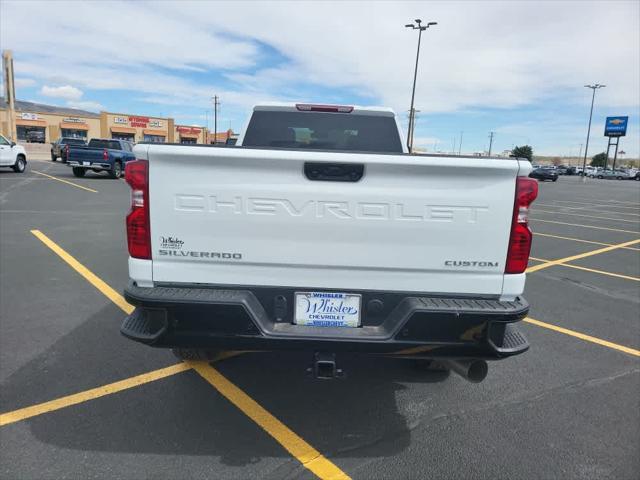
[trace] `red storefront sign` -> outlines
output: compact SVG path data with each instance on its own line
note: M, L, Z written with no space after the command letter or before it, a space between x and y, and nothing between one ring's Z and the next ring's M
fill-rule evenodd
M148 117L134 116L129 116L129 122L131 127L140 127L145 128L147 127L150 120Z

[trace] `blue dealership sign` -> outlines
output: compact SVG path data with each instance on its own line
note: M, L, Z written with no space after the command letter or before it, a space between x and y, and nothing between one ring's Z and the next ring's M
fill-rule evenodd
M613 117L607 117L606 119L604 136L612 137L616 137L625 136L626 134L628 120L628 116L617 116Z

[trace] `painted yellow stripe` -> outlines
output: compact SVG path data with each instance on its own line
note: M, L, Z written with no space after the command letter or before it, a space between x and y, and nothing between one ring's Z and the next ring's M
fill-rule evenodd
M556 215L567 215L581 217L585 217L593 219L601 219L614 221L625 222L629 223L640 224L640 220L636 219L625 219L609 217L604 217L600 216L579 214L571 212L563 212L553 211L538 209L532 209L532 213L546 213Z
M31 233L38 238L42 242L99 291L129 315L134 309L122 296L73 257L39 230L31 230Z
M528 317L522 321L561 333L578 338L582 340L620 351L640 358L640 350L635 349L611 342L575 331L544 322Z
M207 362L186 362L167 368L182 371L193 368L224 396L268 433L307 468L322 479L349 479L350 477L246 394L223 376ZM2 419L10 423L95 398L161 378L162 376L135 383L135 379L167 370L166 368L103 387L31 407L4 414ZM41 232L37 230L30 231L95 287L128 314L134 309L113 289ZM224 352L213 361L241 354L243 352ZM176 371L163 376L172 375Z
M631 276L628 276L611 272L604 271L590 268L584 267L577 265L565 263L561 263L556 266L559 266L581 270L585 271L604 275L623 279L635 281L640 281L640 278ZM530 257L531 260L533 260L545 263L551 261L543 259L534 257Z
M191 369L191 366L185 363L180 363L175 365L146 373L106 385L39 404L2 414L0 414L0 427L13 423L81 403L132 388L180 373Z
M349 479L350 477L299 436L291 430L239 388L206 362L188 362L190 366L221 393L225 397L269 434L279 443L306 468L322 479Z
M571 261L580 259L604 253L634 244L640 243L640 239L630 241L619 244L606 247L592 251L563 258L527 268L526 272L529 273L535 272L552 266L566 263Z
M577 242L605 246L613 246L613 244L602 242L588 240L562 236L555 235L544 233L537 232L534 232L534 237L538 236L547 237L565 240ZM628 247L621 247L621 249L627 250L640 251L640 248Z
M41 175L50 179L70 185L80 189L94 193L98 193L98 191L66 180L56 177L47 174L42 172L36 171L35 170L31 172Z
M572 207L560 205L546 204L539 203L535 202L535 207L540 206L545 207L558 208L564 210L561 212L554 210L553 213L558 213L571 214L571 212L567 212L567 210L591 210L599 214L609 214L631 216L640 217L640 213L619 212L615 211L599 210L603 207ZM610 207L618 208L618 207L608 205L603 208ZM536 211L537 209L531 209ZM630 208L628 207L622 207L625 208Z
M618 202L614 200L601 200L600 203L592 203L594 199L593 198L590 199L581 199L585 201L575 201L559 200L555 200L556 203L568 203L577 204L585 206L589 205L598 207L599 206L609 206L621 208L632 208L639 209L640 207L637 206L637 202L622 202L623 205L627 204L635 206L631 206L633 207L622 206L617 203L610 203L613 202ZM597 201L599 199L595 199Z
M601 230L610 231L621 232L625 233L640 234L640 231L635 231L620 229L605 227L603 227L592 225L576 224L557 221L539 219L530 217L530 220L533 220L535 222L539 222L557 224L568 226L573 226Z

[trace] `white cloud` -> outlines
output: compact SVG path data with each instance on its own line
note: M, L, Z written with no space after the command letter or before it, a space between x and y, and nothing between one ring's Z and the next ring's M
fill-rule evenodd
M74 108L85 110L94 111L96 112L102 110L106 110L105 106L97 102L91 101L73 101L71 100L66 102L67 106Z
M14 48L16 71L48 85L75 85L85 90L125 90L156 104L209 108L212 91L221 94L226 111L234 115L260 100L295 100L327 101L336 92L347 98L350 92L376 103L392 106L397 112L406 112L410 100L417 32L402 27L417 16L440 24L424 32L415 103L423 115L490 109L515 109L532 106L553 112L556 105L574 104L588 109L590 91L581 86L595 81L609 85L598 92L597 107L616 107L637 115L640 103L639 2L609 1L430 2L427 10L417 2L369 2L364 9L362 2L245 2L241 4L224 2L158 2L151 9L147 3L75 2L67 9L62 3L44 2L37 5L38 15L33 15L33 3L4 2L0 43ZM127 13L118 17L118 30L105 20L121 9ZM523 136L533 135L531 130L544 131L540 124L523 125ZM49 31L54 23L58 32L53 45ZM208 73L223 77L227 82L210 80ZM310 92L321 96L307 99ZM277 62L270 61L277 51ZM24 36L25 25L31 35Z
M28 87L36 85L36 81L34 80L35 79L18 77L14 79L14 84L16 88L24 87Z
M50 97L61 98L71 100L78 100L83 96L83 91L77 88L70 85L67 85L51 87L45 84L41 89L40 94L46 96Z

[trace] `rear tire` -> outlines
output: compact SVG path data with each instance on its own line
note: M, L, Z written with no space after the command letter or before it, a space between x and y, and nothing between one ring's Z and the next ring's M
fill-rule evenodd
M25 171L26 167L26 159L24 155L21 154L17 156L16 161L12 168L16 173L22 173Z
M597 177L598 179L602 179L605 178L601 175L598 175Z
M52 151L51 153L51 161L55 162L57 161L57 157Z
M122 175L122 165L120 161L118 161L114 163L113 167L109 172L110 177L114 179L119 179Z
M219 353L219 351L211 349L187 348L173 348L172 351L173 355L177 358L184 361L211 361L215 359Z
M81 178L85 176L86 172L87 171L83 168L76 167L72 167L73 175L76 177Z
M555 182L559 179L555 178L551 180L553 181L554 182Z
M619 176L615 178L617 178L617 180L623 180L623 177Z

